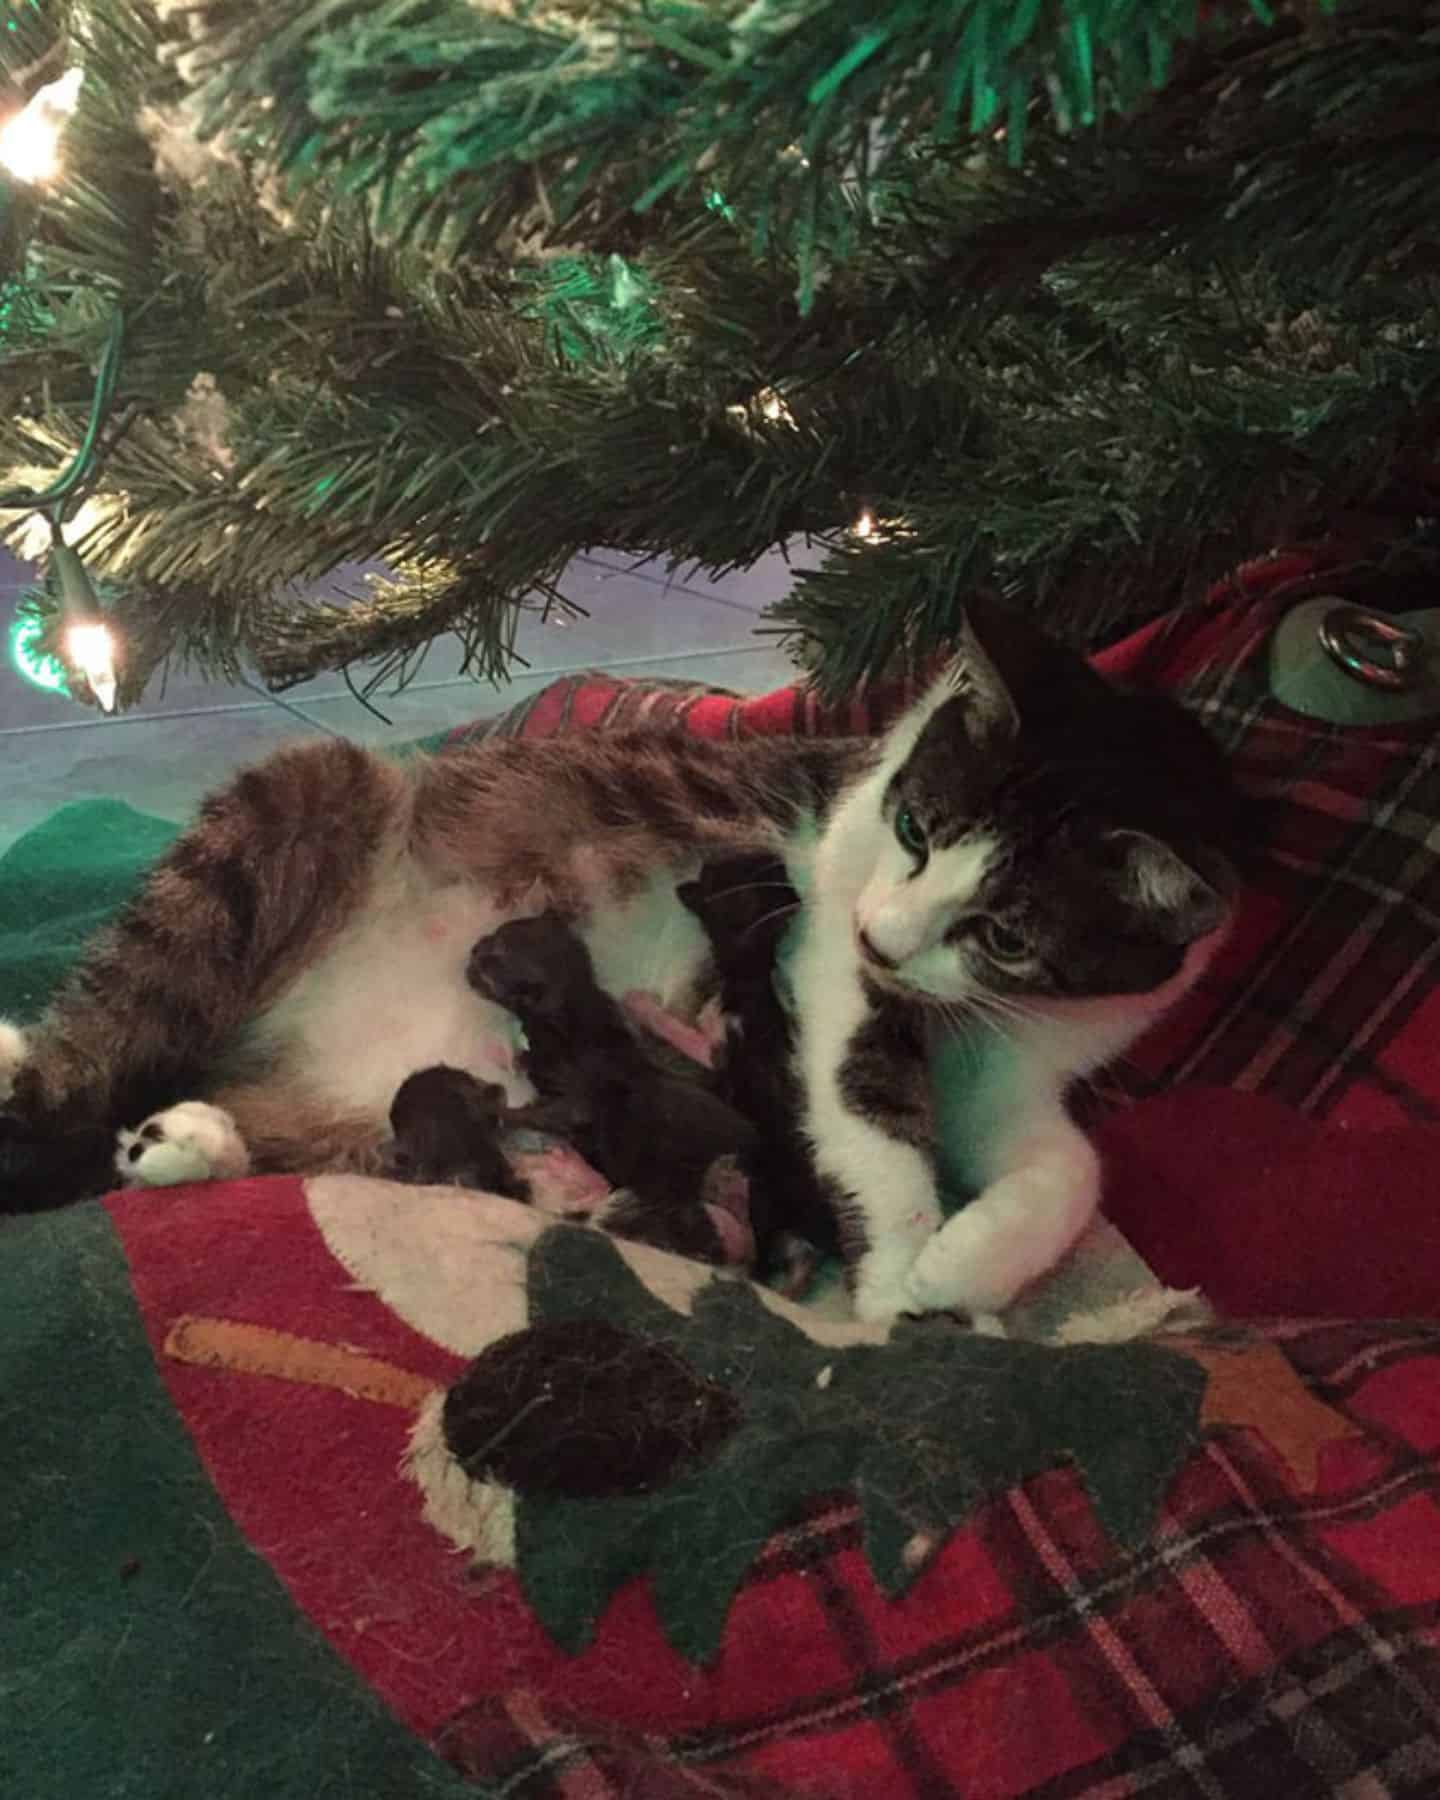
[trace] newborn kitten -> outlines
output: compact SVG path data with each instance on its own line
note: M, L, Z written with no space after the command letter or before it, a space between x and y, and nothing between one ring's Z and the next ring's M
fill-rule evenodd
M598 986L585 944L560 917L550 914L510 922L474 945L467 978L481 995L515 1014L525 1033L528 1046L519 1064L541 1096L535 1105L513 1112L511 1121L560 1134L621 1193L595 1218L626 1236L719 1263L751 1262L754 1252L743 1168L757 1148L757 1132L736 1110L699 1083L668 1073L637 1039L618 1004Z
M514 1171L499 1143L499 1133L506 1123L506 1095L502 1086L481 1082L465 1071L438 1065L409 1076L397 1092L389 1114L394 1140L388 1152L386 1172L394 1179L417 1185L449 1183L529 1202L530 1185Z
M791 1240L796 1237L825 1255L839 1252L838 1221L825 1196L799 1125L804 1107L794 1063L795 1032L774 988L779 946L800 904L781 860L768 856L747 856L707 862L696 879L678 886L678 899L699 919L711 941L726 1036L717 1061L717 1091L757 1129L758 1143L749 1163L752 1220L760 1243L775 1242L787 1287L798 1284L804 1255Z

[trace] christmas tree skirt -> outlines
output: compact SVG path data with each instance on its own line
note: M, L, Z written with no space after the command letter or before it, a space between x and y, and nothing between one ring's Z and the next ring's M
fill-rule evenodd
M1196 1330L1141 1342L1047 1343L978 1338L941 1319L875 1330L825 1319L735 1279L490 1196L329 1176L270 1179L125 1195L10 1226L0 1267L6 1436L0 1791L21 1795L429 1795L470 1789L505 1797L740 1795L879 1796L1172 1793L1256 1794L1425 1794L1440 1773L1440 1325L1314 1325Z

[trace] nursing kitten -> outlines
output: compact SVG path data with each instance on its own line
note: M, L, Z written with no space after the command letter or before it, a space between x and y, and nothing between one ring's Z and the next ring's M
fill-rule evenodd
M742 1170L759 1146L755 1126L707 1086L698 1067L692 1076L670 1073L647 1048L617 1002L597 985L589 951L579 935L554 913L510 922L474 945L466 977L481 995L515 1015L527 1039L520 1067L539 1093L536 1103L509 1114L511 1121L563 1137L618 1191L595 1218L621 1235L718 1263L751 1263L755 1249L749 1210L749 1183Z
M414 1185L452 1184L528 1202L531 1197L529 1183L515 1171L499 1140L510 1123L503 1086L481 1082L466 1072L441 1065L413 1073L401 1086L390 1107L391 1142L387 1149L383 1171L388 1177Z
M758 1143L745 1164L751 1179L751 1218L767 1272L784 1269L787 1286L798 1285L807 1258L796 1237L813 1250L830 1254L839 1249L838 1221L816 1172L802 1129L803 1095L795 1063L795 1028L776 994L777 965L781 944L801 906L781 860L764 855L707 861L696 878L677 887L678 898L703 925L711 945L718 1002L726 1031L714 1069L719 1093L757 1128Z
M418 765L395 766L341 742L290 748L213 797L112 928L103 933L27 1043L10 1041L0 1091L13 1087L0 1153L29 1169L6 1188L10 1205L54 1203L54 1169L101 1186L115 1130L161 1106L138 1158L122 1143L120 1175L148 1186L194 1172L378 1166L390 1101L406 1075L442 1062L520 1088L495 1057L504 1022L463 980L468 947L506 918L551 907L576 920L643 892L661 867L679 877L709 856L764 849L783 856L807 897L806 925L792 965L806 1135L846 1230L855 1305L869 1319L941 1307L994 1312L1061 1255L1093 1215L1100 1181L1094 1153L1064 1111L1066 1086L1119 1053L1196 979L1227 921L1235 811L1224 761L1199 726L1166 701L1118 695L1080 660L1003 615L983 617L925 697L878 743L757 740L709 744L676 733L490 742ZM986 1022L1009 1061L984 1057L967 1131L976 1199L942 1227L925 1059L937 1021Z

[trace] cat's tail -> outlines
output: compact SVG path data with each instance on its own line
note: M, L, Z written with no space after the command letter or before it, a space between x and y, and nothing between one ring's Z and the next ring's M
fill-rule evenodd
M345 741L289 746L215 794L152 872L141 891L89 946L45 1016L25 1036L23 1059L12 1073L10 1099L0 1106L0 1211L51 1205L109 1185L115 1131L202 1089L218 1055L253 1015L342 927L363 898L378 858L407 831L409 782L400 769Z

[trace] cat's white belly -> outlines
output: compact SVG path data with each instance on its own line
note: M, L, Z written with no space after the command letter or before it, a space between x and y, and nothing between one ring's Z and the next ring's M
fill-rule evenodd
M510 1016L475 993L465 978L472 945L503 922L503 916L482 890L464 883L440 884L407 857L394 862L377 880L363 912L255 1025L252 1038L280 1055L289 1070L311 1088L343 1108L385 1118L398 1087L414 1071L442 1063L503 1084L516 1104L530 1097L529 1085L513 1071L516 1032Z
M525 909L502 911L484 890L466 883L441 883L409 857L393 861L378 878L362 914L259 1020L248 1035L312 1089L343 1108L385 1119L398 1087L415 1071L442 1063L504 1086L513 1105L534 1097L532 1088L513 1066L521 1038L512 1015L480 997L466 981L467 964L473 944ZM674 898L674 875L667 875L625 908L605 909L586 932L601 984L615 994L642 987L674 1006L692 985L707 948L701 926Z

